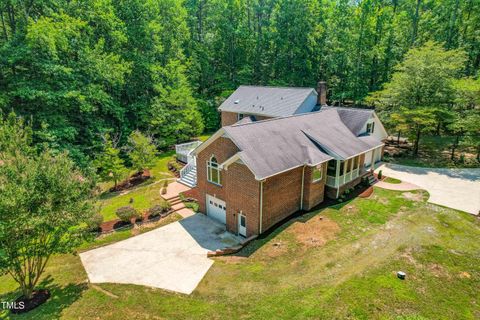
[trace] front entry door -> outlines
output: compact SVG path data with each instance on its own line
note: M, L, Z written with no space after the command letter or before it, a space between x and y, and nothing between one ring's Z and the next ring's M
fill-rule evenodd
M238 231L239 235L246 237L247 232L246 227L246 216L242 214L239 214L238 217Z

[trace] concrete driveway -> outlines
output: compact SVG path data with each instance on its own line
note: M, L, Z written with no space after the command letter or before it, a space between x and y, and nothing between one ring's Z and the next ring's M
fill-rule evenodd
M80 257L91 283L119 283L144 285L189 294L193 291L214 262L206 256L207 252L238 244L239 239L225 231L225 227L202 214L198 213L192 216L137 236L109 245L81 253Z
M480 210L480 169L459 169L427 168L413 167L391 164L384 164L375 170L377 172L381 169L384 175L412 183L428 191L430 195L429 202L478 215Z

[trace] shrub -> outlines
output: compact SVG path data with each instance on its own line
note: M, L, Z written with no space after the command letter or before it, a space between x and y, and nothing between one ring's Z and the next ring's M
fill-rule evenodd
M102 215L98 213L94 214L88 222L87 220L87 226L89 230L94 231L100 228L101 224L102 224L104 219Z
M151 217L155 217L163 214L167 212L171 209L171 205L166 201L165 201L161 203L157 205L156 205L149 209L149 213Z
M382 176L383 174L381 169L378 173L378 179L381 180L382 178Z
M116 210L116 214L120 220L124 221L125 222L130 222L132 218L138 218L139 216L139 214L136 209L130 206L123 206L125 207L121 207Z

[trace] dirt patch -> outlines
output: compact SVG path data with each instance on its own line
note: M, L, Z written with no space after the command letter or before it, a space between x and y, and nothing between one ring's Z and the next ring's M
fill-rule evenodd
M414 201L420 202L423 201L423 197L422 193L418 193L404 192L402 195L404 198L409 200Z
M270 258L274 258L282 255L288 252L288 245L285 243L281 241L275 241L267 246L264 251L264 255Z
M316 216L304 223L302 222L295 222L287 231L294 234L298 242L302 244L307 247L315 247L322 246L328 241L334 239L336 234L341 230L337 223L321 216Z
M469 279L471 278L471 275L467 272L464 271L460 273L459 276L460 278L464 278Z
M450 277L448 273L441 265L437 264L430 264L428 267L429 271L436 277L439 278L441 277L446 278L450 278Z
M359 210L356 206L352 205L348 205L344 207L343 210L347 215L353 215L359 212Z

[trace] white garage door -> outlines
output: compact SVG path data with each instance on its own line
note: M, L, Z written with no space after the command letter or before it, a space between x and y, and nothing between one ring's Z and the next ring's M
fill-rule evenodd
M215 197L211 196L207 194L206 198L207 202L207 215L212 218L224 224L226 224L226 203L223 201Z

